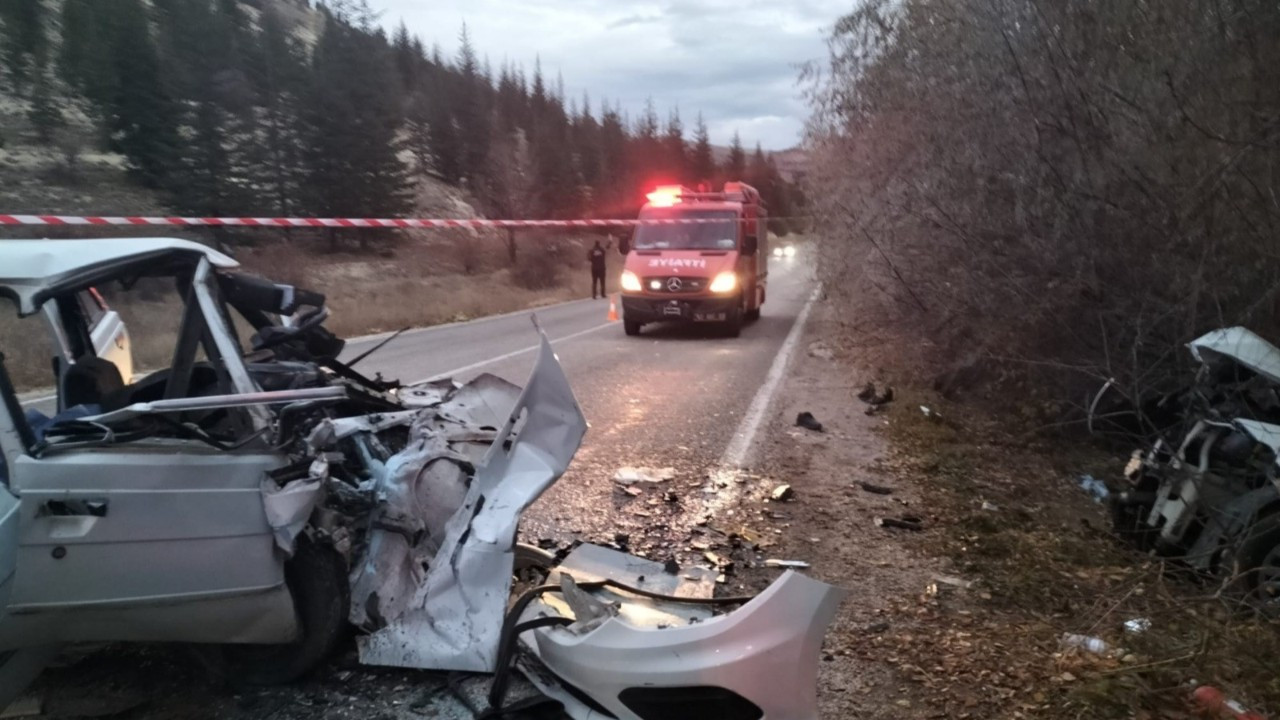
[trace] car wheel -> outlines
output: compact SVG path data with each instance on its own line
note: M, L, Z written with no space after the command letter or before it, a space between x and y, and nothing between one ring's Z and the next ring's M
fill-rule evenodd
M299 639L292 643L279 645L230 645L224 647L226 670L232 682L253 685L272 685L290 682L313 670L330 655L346 631L350 599L346 563L338 553L330 547L317 544L301 535L293 556L285 565L286 582L292 594L301 631Z
M637 321L628 320L624 319L623 326L624 324L624 331L627 336L636 336L640 334L641 328L641 324Z
M1237 551L1233 565L1233 580L1248 605L1263 615L1272 618L1280 617L1280 513L1274 513L1257 519L1247 532Z

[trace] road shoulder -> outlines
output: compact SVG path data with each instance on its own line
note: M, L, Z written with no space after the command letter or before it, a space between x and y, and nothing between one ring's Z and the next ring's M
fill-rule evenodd
M789 371L774 403L767 427L760 433L756 473L765 479L742 515L759 517L761 541L759 558L809 562L808 574L850 591L827 636L820 670L818 694L823 717L929 717L930 707L913 697L894 663L878 659L880 639L901 622L902 603L914 603L936 575L946 575L946 562L912 548L901 535L913 532L879 527L875 519L922 516L921 487L901 482L887 471L888 448L883 418L864 414L867 406L855 397L870 375L836 353L824 339L832 336L837 322L829 305L817 303ZM739 580L749 587L761 588L778 575L778 570L758 566L743 571ZM822 433L796 426L796 418L807 411L824 426ZM794 493L790 501L774 501L771 491L786 483ZM887 494L864 491L862 484L892 491Z

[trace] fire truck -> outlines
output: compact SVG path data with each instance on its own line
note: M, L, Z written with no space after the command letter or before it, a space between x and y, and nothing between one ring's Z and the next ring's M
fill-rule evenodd
M697 191L681 186L661 186L648 194L633 235L620 243L619 249L626 257L620 283L623 326L627 335L638 335L645 324L660 322L711 323L719 325L727 336L738 337L744 322L757 319L765 301L769 251L767 246L766 209L758 190L742 182L726 182L722 192Z

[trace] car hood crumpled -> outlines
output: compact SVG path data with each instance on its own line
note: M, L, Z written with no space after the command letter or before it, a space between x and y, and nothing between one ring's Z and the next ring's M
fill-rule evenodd
M365 632L358 639L360 659L364 664L446 670L490 672L495 669L499 635L512 583L517 523L522 512L564 473L585 435L586 421L550 345L544 335L535 368L524 390L488 374L461 386L440 382L401 390L411 411L325 421L313 430L308 441L317 460L340 439L353 440L370 479L359 490L375 498L362 551L351 558L351 622ZM380 447L379 434L394 428L409 433L401 450L389 455Z

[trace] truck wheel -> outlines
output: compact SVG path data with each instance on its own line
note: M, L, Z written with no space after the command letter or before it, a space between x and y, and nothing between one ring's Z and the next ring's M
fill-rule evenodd
M1280 512L1258 518L1249 529L1235 556L1233 573L1237 586L1243 595L1246 603L1263 615L1271 618L1280 617Z
M728 319L725 321L724 332L727 337L735 338L740 336L743 320L743 309L739 306L730 312Z
M234 683L252 685L275 685L293 681L314 669L329 656L346 631L349 606L349 588L346 564L340 555L330 547L317 544L300 535L294 555L285 565L286 582L292 595L302 635L294 642L280 645L230 645L223 647L228 680Z
M637 321L629 320L624 319L623 323L624 327L624 331L627 336L636 336L640 334L642 324Z

